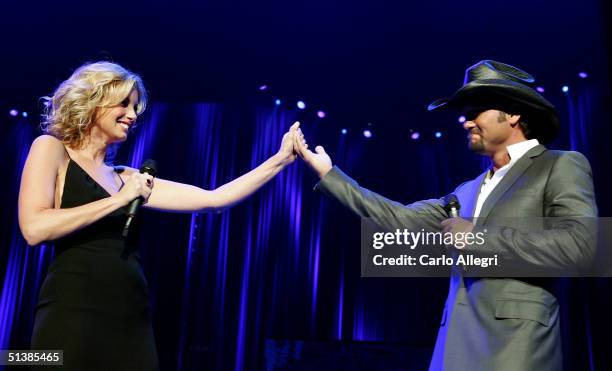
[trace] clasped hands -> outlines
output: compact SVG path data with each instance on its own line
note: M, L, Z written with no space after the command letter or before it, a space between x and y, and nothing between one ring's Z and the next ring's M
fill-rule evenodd
M283 137L279 154L281 157L284 164L291 164L298 156L302 158L305 163L321 178L331 170L332 166L331 158L327 154L322 146L317 146L314 153L308 149L308 145L300 128L299 127L300 123L297 122L292 125L287 133Z
M307 143L299 126L299 122L295 122L291 127L289 131L283 139L283 146L289 151L290 145L290 141L293 140L292 155L294 158L298 156L302 158L305 163L321 178L327 174L332 168L332 161L329 155L327 154L322 146L315 146L315 152L309 151ZM468 233L473 230L474 224L467 220L459 217L447 219L441 222L442 232L446 233L449 232L455 235L458 233Z
M295 122L290 128L288 132L284 134L278 154L281 158L281 162L285 165L289 164L295 161L298 156L302 158L305 163L321 178L332 168L332 163L331 159L322 146L317 146L314 153L308 149L308 145L300 128L299 129L300 122Z

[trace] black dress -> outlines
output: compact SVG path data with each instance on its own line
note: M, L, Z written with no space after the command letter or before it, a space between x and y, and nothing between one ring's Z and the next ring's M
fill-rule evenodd
M119 209L96 222L55 242L55 259L50 266L39 295L32 341L32 349L60 349L64 351L64 370L158 370L158 361L151 321L146 282L134 239L124 240L121 235L126 218L126 209ZM60 208L71 208L111 196L76 163L70 159L68 164Z

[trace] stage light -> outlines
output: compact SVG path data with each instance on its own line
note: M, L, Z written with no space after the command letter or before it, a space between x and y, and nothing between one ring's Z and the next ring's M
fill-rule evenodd
M588 76L589 75L585 72L579 72L578 76L581 78L587 78Z
M9 115L15 117L20 113L15 109L11 109L9 112Z
M415 132L411 134L411 139L415 140L419 139L420 135L418 132Z
M347 129L343 128L341 131L341 132L343 135L347 134L348 130L347 132Z
M264 91L268 89L268 86L266 85L261 85L260 87L259 85L259 90L262 91Z
M23 113L22 111L22 117L27 118L28 117L28 113L24 111Z
M442 133L438 131L438 132L435 133L435 137L437 138L441 138L442 137Z
M280 103L282 103L280 99L276 99L275 101L275 105L278 106L282 104Z
M562 89L563 92L566 93L569 91L569 87L567 86L563 86Z
M458 120L459 123L464 123L466 121L466 117L462 115L462 116L459 117Z
M302 101L301 100L297 102L297 107L302 110L306 108L306 104Z
M544 93L545 91L545 89L543 87L539 86L535 88L537 89L536 90L540 93Z
M325 118L326 116L325 112L323 111L318 111L317 114L318 117L321 118Z
M363 136L366 138L371 138L372 136L372 132L369 130L364 130L363 132Z

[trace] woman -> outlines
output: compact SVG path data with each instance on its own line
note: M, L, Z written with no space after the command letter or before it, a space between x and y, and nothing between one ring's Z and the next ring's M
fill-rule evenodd
M139 76L114 63L101 62L83 65L61 84L49 100L43 123L46 134L39 137L32 144L23 172L19 198L19 221L21 230L29 245L36 245L44 241L56 240L56 257L49 270L40 292L32 341L32 349L62 349L64 353L64 369L85 370L154 370L159 368L150 318L146 284L137 253L124 254L135 251L135 241L121 238L127 205L134 199L142 196L146 201L145 207L169 211L198 212L222 210L249 196L296 159L293 144L299 123L294 124L284 136L278 153L248 173L212 191L189 185L154 178L131 168L115 168L104 163L110 145L125 141L129 131L146 105L146 92Z

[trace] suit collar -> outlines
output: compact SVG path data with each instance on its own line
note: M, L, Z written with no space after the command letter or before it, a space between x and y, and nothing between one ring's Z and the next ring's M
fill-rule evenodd
M540 155L545 151L548 149L543 145L542 144L538 144L538 145L534 147L525 153L524 157L527 157L525 156L532 158L536 157Z

